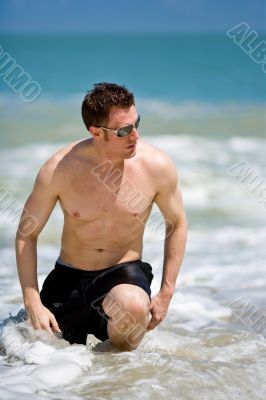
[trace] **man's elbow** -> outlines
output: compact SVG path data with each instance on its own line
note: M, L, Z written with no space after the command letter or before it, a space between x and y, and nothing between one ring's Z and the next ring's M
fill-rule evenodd
M26 234L18 229L16 233L15 240L15 242L16 246L17 246L22 243L29 242L37 242L38 238L38 235L32 233L30 234Z
M185 213L183 213L175 216L170 219L166 219L166 226L172 227L172 230L181 229L186 229L187 227L187 218Z
M16 236L16 242L19 241L29 241L27 240L34 241L38 239L39 233L37 220L34 218L30 218L20 223L17 229Z

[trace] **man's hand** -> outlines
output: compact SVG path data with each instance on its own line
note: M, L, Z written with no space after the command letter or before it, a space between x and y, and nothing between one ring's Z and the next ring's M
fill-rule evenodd
M151 299L150 312L152 316L152 317L148 325L147 330L148 331L153 329L162 322L165 317L166 316L170 301L171 297L172 296L166 296L159 292L158 294Z
M38 329L45 330L51 333L58 332L56 333L61 333L61 331L54 315L41 303L37 305L25 307L27 312L34 329Z

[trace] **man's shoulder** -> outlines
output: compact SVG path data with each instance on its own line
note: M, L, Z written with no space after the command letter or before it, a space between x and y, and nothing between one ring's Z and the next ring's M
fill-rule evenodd
M144 163L146 169L156 184L158 192L164 190L168 190L168 189L176 186L178 181L178 174L175 163L167 153L162 150L151 144L146 143L142 143L142 151Z
M49 157L44 163L41 167L37 175L37 179L42 181L42 182L47 184L52 182L56 177L56 176L61 174L64 170L66 164L69 164L74 157L74 153L76 153L76 149L81 146L85 139L83 139L68 144L62 147Z
M141 155L143 160L147 165L156 170L164 172L168 168L175 169L175 163L167 153L161 149L149 143L145 142L141 142Z

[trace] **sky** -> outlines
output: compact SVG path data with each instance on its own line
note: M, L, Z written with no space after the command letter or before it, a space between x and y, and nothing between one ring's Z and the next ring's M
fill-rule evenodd
M260 32L266 32L266 0L0 0L0 32L13 33L17 32L22 33L103 33L148 32L152 33L159 32L171 33L176 32L223 32L243 21L247 22L252 28Z

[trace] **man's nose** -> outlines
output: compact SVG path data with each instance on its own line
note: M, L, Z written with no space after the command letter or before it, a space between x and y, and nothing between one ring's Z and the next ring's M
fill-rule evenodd
M129 136L132 140L133 139L138 140L140 138L137 128L134 127L132 131Z

